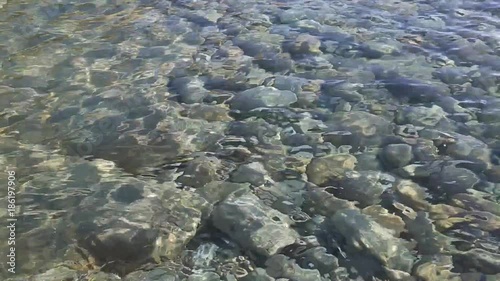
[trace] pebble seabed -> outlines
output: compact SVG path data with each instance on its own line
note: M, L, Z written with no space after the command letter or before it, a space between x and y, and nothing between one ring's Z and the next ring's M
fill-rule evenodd
M0 164L16 171L16 275L2 269L2 280L60 281L64 280L189 281L335 281L339 280L486 281L500 280L500 7L498 0L471 1L449 0L398 1L394 0L306 1L245 0L29 1L0 1ZM1 227L2 238L9 236L9 228ZM1 253L8 253L9 245L1 244ZM2 208L0 215L5 220L10 214ZM8 174L2 172L2 182L7 182ZM7 196L0 200L7 207Z

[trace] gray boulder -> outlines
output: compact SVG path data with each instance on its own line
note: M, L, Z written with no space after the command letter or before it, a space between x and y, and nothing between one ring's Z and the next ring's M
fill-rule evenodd
M215 181L220 179L218 172L221 168L222 164L220 160L215 157L210 157L202 156L197 158L190 161L185 169L183 174L176 180L179 182L190 187L199 188L210 182Z
M267 173L264 167L261 163L257 162L253 162L247 164L241 165L236 171L232 173L231 178L232 182L242 183L246 182L250 183L255 186L259 186L265 183L265 177Z
M287 90L283 91L272 87L258 86L259 87L252 88L235 95L235 96L231 101L231 108L246 111L261 107L284 107L296 102L297 98L296 94L292 92Z
M215 204L226 199L232 194L243 194L247 192L250 188L250 184L246 183L235 183L224 181L214 181L207 184L203 187L196 190L201 196L211 204Z
M431 106L433 107L417 106L413 107L409 106L405 106L402 110L400 110L396 116L396 123L401 124L412 124L416 126L434 127L440 125L445 125L446 122L449 122L446 117L447 115L445 111L440 107L436 105Z
M404 241L393 236L391 232L374 221L368 216L361 213L357 210L348 209L336 212L332 219L335 230L341 233L345 238L348 244L358 250L366 252L376 258L382 265L392 269L408 272L412 269L414 258L406 247Z
M125 281L135 281L139 280L158 281L179 281L180 279L176 274L169 269L165 267L159 267L149 271L136 271L131 273L127 275L122 279Z
M72 218L73 222L78 224L76 234L67 233L67 235L76 235L80 246L88 251L91 256L95 259L97 264L104 264L113 260L113 268L126 273L133 271L139 266L149 260L159 261L163 258L173 258L179 255L183 248L197 232L203 218L208 218L212 206L204 198L193 192L184 191L170 186L164 186L161 196L150 196L136 200L129 204L114 201L100 202L99 198L88 197L81 207L75 211L76 215Z
M346 171L354 170L357 163L357 159L353 156L349 154L334 154L321 157L315 158L311 161L307 167L306 171L309 181L317 185L321 186L328 185L330 181L337 181L341 179Z
M405 166L409 164L413 157L412 152L412 147L407 144L388 144L382 151L382 158L385 164L390 168L399 168Z
M213 224L219 229L227 234L241 245L259 254L266 256L271 256L277 253L281 249L286 246L294 243L298 235L295 230L290 228L292 221L285 215L263 204L261 200L253 194L248 193L239 197L231 196L214 208L212 215Z
M479 177L475 173L470 170L464 168L460 168L455 166L446 166L438 172L431 175L430 180L431 186L449 195L453 195L459 193L466 193L466 190L474 188L474 186L480 182Z
M269 275L275 278L287 278L291 281L315 281L326 280L321 277L320 271L314 269L306 269L302 268L293 260L282 254L277 255L273 256L266 261L266 270Z
M265 269L261 268L256 268L256 269L246 276L240 279L243 281L275 281L275 278L274 278L270 276L266 273Z
M357 143L352 146L359 145L378 145L382 142L382 137L393 133L393 124L384 118L364 111L352 111L350 112L340 112L334 113L331 119L326 124L328 127L328 132L337 131L347 131L357 136L351 139Z
M172 87L180 97L180 100L184 103L190 104L197 103L201 102L208 94L208 90L204 89L204 82L197 78L191 77L181 77L176 79L172 81Z
M65 280L72 280L78 278L79 274L74 270L70 269L66 267L57 267L31 277L30 280L37 281L44 281ZM19 279L22 280L26 280L29 278L24 278L26 279Z
M395 182L395 178L388 174L375 171L363 171L359 172L355 171L347 171L343 179L340 184L342 186L334 193L340 198L354 201L358 201L360 206L364 207L378 203L382 200L380 197L384 191L392 187Z
M317 37L307 34L300 34L292 41L286 41L283 46L285 50L293 54L320 54L321 52L319 48L321 45L321 41Z
M221 280L219 275L214 272L205 272L201 273L196 273L192 275L190 275L187 279L187 281L219 281Z

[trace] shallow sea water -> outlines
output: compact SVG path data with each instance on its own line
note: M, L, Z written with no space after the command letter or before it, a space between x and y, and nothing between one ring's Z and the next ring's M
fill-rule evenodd
M76 1L66 0L16 1L0 0L0 157L2 193L1 201L1 280L271 280L415 280L500 280L500 1L301 0L176 0L106 0ZM15 234L6 228L15 221ZM6 256L15 251L15 259Z

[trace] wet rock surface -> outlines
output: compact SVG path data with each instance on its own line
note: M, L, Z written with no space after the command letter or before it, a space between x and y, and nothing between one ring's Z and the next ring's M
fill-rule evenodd
M465 281L500 280L500 145L499 42L495 32L500 28L496 1L318 1L152 0L130 1L29 1L0 1L0 110L0 163L4 171L15 171L16 207L0 211L1 219L16 218L16 276L3 269L0 280L55 280L282 281L442 280ZM9 173L0 174L2 183L9 183ZM11 250L5 243L0 246L3 254ZM9 230L2 226L0 234L9 237ZM5 196L0 201L5 206L12 202Z
M355 168L357 161L355 157L351 155L347 154L345 155L340 154L336 155L332 155L320 157L313 159L309 164L307 168L307 172L309 181L315 184L320 185L328 185L329 183L337 181L342 179L347 171L351 171Z
M234 240L261 255L266 256L270 256L275 254L282 248L293 243L298 235L294 230L290 228L292 221L280 212L276 210L272 209L261 203L258 197L252 194L247 194L237 198L229 198L222 202L214 209L213 216L213 223L217 228L226 233Z
M383 265L393 269L405 272L410 272L413 264L413 257L409 251L405 246L403 240L394 237L383 227L368 217L355 210L338 211L332 218L332 224L346 239L349 245L360 251L366 251L377 258Z
M271 87L259 86L259 87L247 90L236 95L231 101L231 108L246 111L262 107L284 107L289 105L297 101L297 97L293 92L285 90L285 91L276 89Z

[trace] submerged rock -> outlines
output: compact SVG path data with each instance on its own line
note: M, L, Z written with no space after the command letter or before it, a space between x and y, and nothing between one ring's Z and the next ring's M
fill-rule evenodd
M172 81L172 87L177 93L180 97L180 101L184 103L191 104L200 102L208 95L208 91L204 87L204 82L198 78L190 77L181 77L176 79Z
M231 108L246 111L261 107L281 107L288 106L293 103L297 102L297 96L293 92L285 90L284 91L271 87L261 86L247 90L235 95L235 96L230 102Z
M162 268L156 268L150 271L136 271L129 274L122 279L125 281L147 280L149 281L175 281L179 280L176 274Z
M242 194L248 191L251 186L247 183L235 183L223 181L215 181L211 182L196 190L202 197L210 203L213 204L219 203L219 202L224 200L233 193L238 194Z
M73 270L69 268L61 266L62 267L57 267L49 270L45 272L35 275L30 278L30 280L43 281L64 280L73 280L79 277L80 274L75 270ZM19 281L22 280L28 280L23 277L23 279L19 279Z
M363 171L359 172L355 171L347 171L339 183L341 185L337 188L333 188L333 193L340 197L340 198L359 202L359 205L364 207L379 203L381 200L381 196L385 190L392 188L392 187L395 182L395 178L389 174L373 171Z
M196 104L186 110L183 114L190 118L197 119L203 119L209 122L226 121L231 121L232 119L228 114L230 109L220 106L200 104Z
M385 228L371 219L369 216L362 214L357 210L343 210L337 212L331 219L335 230L341 233L347 241L347 243L359 251L363 251L373 256L384 266L389 268L406 272L410 272L414 262L414 258L406 247L405 243L400 239L395 237Z
M315 184L321 186L327 185L332 182L338 181L343 177L345 172L349 170L353 170L356 166L357 160L354 156L347 154L338 154L334 155L330 155L313 159L307 167L307 171L306 172L310 181Z
M497 216L500 216L500 208L498 203L491 200L483 199L491 195L487 194L482 194L479 192L475 192L471 194L464 193L460 193L453 196L451 203L451 205L466 209L473 211L474 210L489 212Z
M376 222L385 227L392 233L394 237L399 237L400 233L405 230L405 224L403 220L398 216L394 214L389 213L389 211L379 205L373 205L362 209L362 213L368 215L373 218Z
M430 178L430 185L434 188L451 196L458 193L465 193L469 189L473 189L480 180L476 174L468 169L455 167L456 166L447 166L442 168L440 172L434 173Z
M322 274L326 274L330 273L335 270L339 268L338 260L335 256L329 253L325 247L319 246L319 242L318 245L307 245L297 247L296 250L297 253L294 257L298 263L300 267L310 269L316 269ZM305 243L300 243L302 245Z
M346 209L356 209L356 202L346 200L338 198L329 192L333 187L322 188L314 187L310 187L307 192L307 199L304 205L305 210L327 216L334 214L338 211Z
M261 200L255 195L249 193L238 197L230 197L219 204L214 210L212 214L212 223L219 229L227 234L241 245L263 256L271 256L277 253L281 249L286 246L294 243L298 235L290 226L292 222L287 216L263 204Z
M482 164L489 165L491 157L491 150L488 145L474 137L469 135L464 135L456 133L451 134L455 141L447 145L444 151L446 154L451 156L456 159L460 159L467 160Z
M321 41L314 36L307 34L300 34L293 40L295 41L285 42L284 49L293 54L320 54L321 52L319 48L321 45Z
M334 81L326 82L322 85L322 89L325 94L332 97L340 98L348 102L360 102L365 98L358 91L362 85L360 84L350 83L343 80L338 81Z
M319 281L326 280L321 277L320 271L311 269L306 269L302 268L294 262L294 260L289 258L282 254L278 254L273 256L266 261L266 272L271 276L275 278L288 278L288 280L315 281Z
M279 18L282 24L289 24L297 21L302 20L307 18L307 16L302 9L288 9L283 11L279 14Z
M400 180L395 187L395 191L398 196L399 201L408 206L416 210L430 210L430 203L425 200L429 195L426 189L414 182L409 180Z
M492 253L482 249L478 248L473 248L466 251L454 253L453 258L454 256L455 263L460 264L464 270L468 271L472 268L478 270L483 273L488 274L500 274L500 253Z
M359 142L364 145L376 145L381 143L382 138L386 135L392 134L394 125L384 118L362 111L353 111L349 112L344 112L334 113L331 119L325 123L328 127L328 131L348 131L353 134L356 134Z
M399 124L405 124L409 123L415 126L419 126L436 127L442 123L446 122L446 112L440 107L436 105L431 106L433 107L416 106L406 106L400 111L396 117L396 122Z
M420 211L415 214L411 217L416 216L413 220L412 218L406 220L406 227L408 232L417 242L417 249L419 254L426 255L438 255L448 250L449 246L449 239L445 236L438 232L437 232L432 220L429 219L427 214L421 211Z
M222 166L222 162L218 158L212 157L201 156L189 162L186 167L183 174L176 180L183 184L191 187L198 188L202 187L206 184L213 181L220 180L220 176L218 172Z
M385 163L391 168L397 168L405 166L409 164L413 157L412 152L412 146L405 144L390 144L385 147L382 151L382 158Z
M189 276L186 280L187 281L220 281L221 276L220 276L214 272L203 272L201 273L195 273Z
M183 248L194 236L203 219L209 216L211 205L196 193L180 190L170 185L153 186L147 185L144 198L135 200L130 203L111 200L107 202L100 197L87 197L78 208L71 219L77 226L75 235L80 246L88 251L95 260L97 265L102 265L113 261L112 265L108 265L110 270L124 274L134 271L142 264L152 261L158 261L163 258L174 258L179 255ZM114 186L110 182L94 187L99 189L101 193ZM155 191L156 195L151 192Z
M415 266L413 275L423 280L434 281L445 280L462 281L458 273L454 273L450 270L453 268L453 261L451 256L439 255L434 256L426 256L419 262Z
M236 171L231 174L231 181L239 183L248 182L255 186L259 186L265 183L265 177L267 173L264 167L261 163L257 162L252 162L252 163L241 165Z
M246 276L240 279L243 281L275 281L275 278L269 276L265 270L266 269L260 268L256 268L255 270L251 272Z
M417 80L403 77L399 77L392 79L390 79L384 82L386 88L394 96L403 100L406 100L410 103L419 103L434 102L440 99L441 96L445 96L449 93L449 89L445 85L441 84L432 84Z

